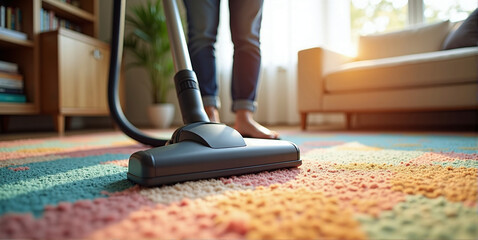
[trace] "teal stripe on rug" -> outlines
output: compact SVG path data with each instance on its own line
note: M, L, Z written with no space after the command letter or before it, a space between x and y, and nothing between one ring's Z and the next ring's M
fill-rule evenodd
M120 173L126 173L126 168L114 165L101 164L93 166L76 169L65 172L42 176L34 179L22 180L15 183L7 184L2 185L2 192L0 192L0 200L6 200L22 195L27 195L32 192L37 191L47 190L58 185L70 185L82 180L90 180Z
M85 157L83 158L69 158L46 162L26 164L30 169L23 171L15 171L8 169L8 167L0 169L0 179L5 179L0 185L0 215L10 212L20 213L25 212L31 212L36 216L41 216L46 205L55 205L63 201L72 202L84 199L92 199L104 197L103 191L112 192L122 191L135 185L126 179L127 168L111 164L99 164L103 162L122 159L127 159L130 155L122 154L105 154L105 155Z
M43 215L45 205L56 205L62 202L75 202L79 200L104 198L108 196L102 194L102 191L113 192L123 191L133 186L133 185L130 181L126 179L126 174L123 172L96 178L89 179L58 185L45 189L40 189L35 191L31 191L27 194L22 194L15 197L4 200L0 200L0 215L7 213L32 213L34 216L39 217Z
M97 155L82 157L63 158L51 161L30 163L21 165L16 165L15 167L29 166L27 167L31 168L27 171L22 171L14 172L7 167L0 168L0 179L2 179L0 185L0 189L6 184L11 184L20 181L25 181L29 179L36 179L43 176L51 175L69 171L72 170L97 165L103 162L115 160L129 159L129 154L104 154L102 155Z
M318 134L313 132L309 133L305 132L304 134L292 135L285 134L281 135L282 139L291 141L300 146L301 145L306 142L317 141L331 141L354 142L359 142L364 145L372 147L376 147L385 149L421 151L438 152L455 152L473 154L478 152L478 140L476 136L461 136L439 135L431 135L395 134L337 134L324 132Z

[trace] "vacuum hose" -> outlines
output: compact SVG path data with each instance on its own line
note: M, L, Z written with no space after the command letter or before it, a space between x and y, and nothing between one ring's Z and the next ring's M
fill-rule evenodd
M198 122L210 122L204 110L202 101L195 73L192 70L188 52L175 0L163 0L164 7L175 68L177 73L174 78L179 103L184 124L188 124ZM146 135L129 122L122 111L118 94L120 69L123 50L124 26L126 0L114 0L113 9L113 20L111 44L111 53L108 84L108 104L110 111L112 117L120 129L127 135L133 139L144 144L156 147L165 145L169 139L159 139Z
M111 53L108 84L108 104L110 111L112 117L120 129L127 135L138 142L155 147L165 145L167 141L166 139L159 139L148 136L143 133L129 122L125 116L121 108L118 91L119 87L119 79L123 48L124 27L125 13L125 0L114 0L113 9L113 22L111 44Z

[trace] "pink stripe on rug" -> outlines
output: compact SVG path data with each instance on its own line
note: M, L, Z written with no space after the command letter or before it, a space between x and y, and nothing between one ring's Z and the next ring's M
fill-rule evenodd
M123 192L112 194L106 198L100 198L93 200L83 200L72 203L68 202L62 202L55 206L47 206L42 217L36 219L30 214L9 214L5 215L0 218L0 239L77 239L85 237L97 230L119 222L126 218L132 213L142 208L152 207L155 204L138 193L138 187L134 187Z

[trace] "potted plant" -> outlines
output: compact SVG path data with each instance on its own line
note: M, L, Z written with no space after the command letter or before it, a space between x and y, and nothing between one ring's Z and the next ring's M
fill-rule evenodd
M172 58L165 17L161 1L152 2L149 0L144 4L138 5L130 9L130 13L126 17L126 23L134 29L125 38L124 45L125 49L133 55L134 61L128 64L128 67L141 67L145 68L149 75L150 81L149 89L154 103L149 107L148 111L151 123L156 127L164 128L169 127L174 116L174 104L166 102L169 91L173 88L172 77L174 72Z

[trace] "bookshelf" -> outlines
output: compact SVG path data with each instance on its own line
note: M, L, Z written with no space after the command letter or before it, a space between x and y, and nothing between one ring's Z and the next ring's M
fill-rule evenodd
M23 115L46 114L52 115L59 133L63 133L65 114L60 104L54 107L48 99L57 98L54 102L62 101L59 96L64 95L60 87L57 93L50 91L45 92L46 84L51 84L57 80L57 85L61 82L61 78L43 79L51 72L56 71L64 73L68 71L61 68L62 64L45 64L45 60L50 59L51 52L58 52L59 46L44 43L43 39L63 38L72 41L69 47L83 46L85 42L92 46L94 54L98 54L98 48L103 59L99 66L95 66L93 72L89 74L94 77L90 84L94 83L95 79L100 78L101 82L106 82L105 68L106 68L104 59L109 55L109 46L97 40L99 23L98 24L99 0L26 0L0 1L0 5L21 11L21 20L15 19L16 24L21 23L16 30L25 35L27 39L23 39L0 32L0 61L11 63L18 65L19 72L23 77L23 91L26 97L26 102L22 103L10 102L0 102L0 117L7 117L11 115ZM103 104L107 99L101 99L101 109L96 109L92 107L85 109L80 106L69 105L70 112L80 115L109 115ZM83 62L77 62L78 66L86 66L91 67L90 59L83 57ZM69 76L62 75L63 80ZM90 96L80 96L86 98ZM87 88L90 86L82 86Z
M0 61L18 64L19 73L23 76L24 85L23 90L27 100L26 103L4 102L0 102L0 115L21 114L34 114L39 113L40 108L39 101L39 83L38 53L37 38L35 24L35 10L40 7L40 2L33 0L22 0L18 1L4 1L0 2L2 6L9 7L16 9L20 9L22 13L22 20L19 25L21 26L18 32L27 36L25 40L4 34L0 34Z
M33 48L34 46L34 45L33 41L29 40L25 40L19 39L16 38L3 35L0 34L0 48L22 47L28 47Z
M62 19L70 21L81 28L81 33L96 38L98 34L98 2L95 0L80 0L76 1L81 5L78 7L60 0L42 0L42 8L45 10L54 12L56 16Z

